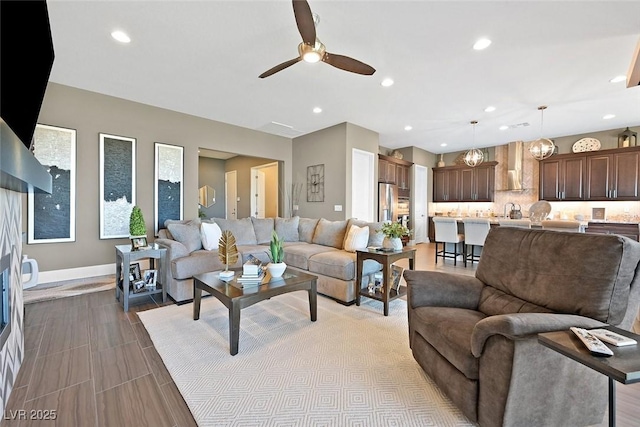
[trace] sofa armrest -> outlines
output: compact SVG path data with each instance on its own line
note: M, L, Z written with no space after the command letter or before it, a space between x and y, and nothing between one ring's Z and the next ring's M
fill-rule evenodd
M153 242L168 248L168 255L170 261L189 255L189 252L186 247L181 243L175 240L159 238L154 240Z
M476 357L481 357L485 343L492 335L501 335L513 340L529 338L539 333L566 330L573 326L584 328L594 328L603 326L606 324L591 318L577 315L573 315L549 313L515 313L511 314L497 315L487 317L476 324L471 335L471 348L472 354Z
M411 308L426 306L449 307L472 309L477 309L481 293L484 283L474 277L440 272L426 271L405 270L404 277L407 283L408 301Z

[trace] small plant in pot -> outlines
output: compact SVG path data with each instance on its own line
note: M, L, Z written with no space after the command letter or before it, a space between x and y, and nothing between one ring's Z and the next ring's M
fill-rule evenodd
M273 231L271 240L270 245L270 254L269 254L271 262L267 265L267 269L272 278L277 278L281 277L284 272L286 268L286 264L284 262L284 257L283 240L279 237L275 231Z
M383 248L389 250L402 250L402 237L410 235L410 230L399 222L389 222L383 224L380 230L384 235L383 244Z
M138 250L146 247L147 245L146 227L143 215L141 210L138 206L134 206L131 212L130 219L129 230L130 228L130 237L132 245L132 250Z

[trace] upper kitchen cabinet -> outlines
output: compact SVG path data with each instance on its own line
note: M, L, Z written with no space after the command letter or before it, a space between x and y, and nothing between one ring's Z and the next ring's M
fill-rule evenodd
M541 200L554 201L576 201L585 199L585 192L584 188L586 164L586 156L569 154L571 155L561 155L555 156L540 162L540 178L539 197Z
M378 182L383 183L396 184L396 167L395 163L389 162L389 161L379 157L378 166Z
M381 155L379 153L378 166L378 182L385 183L396 184L400 190L410 190L409 170L413 163L408 161L389 156Z
M587 158L587 196L588 200L640 200L639 188L640 178L640 151L626 151L630 149L624 149L608 154L596 154L592 155Z
M433 194L434 202L490 202L494 200L495 180L495 167L498 162L485 162L474 168L466 166L452 166L433 169Z

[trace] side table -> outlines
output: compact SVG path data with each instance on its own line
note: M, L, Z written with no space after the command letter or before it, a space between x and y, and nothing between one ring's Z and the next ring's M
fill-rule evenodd
M607 326L603 328L634 339L639 343L634 345L618 347L611 345L607 345L613 351L614 355L610 357L603 357L593 356L578 338L569 330L538 334L538 340L541 344L566 356L608 377L609 405L609 426L614 427L616 422L615 384L614 380L624 384L628 384L640 382L640 335L611 326Z
M409 269L414 270L414 261L416 249L407 247L403 247L403 249L398 251L386 251L370 249L362 250L357 250L356 273L355 283L356 305L359 307L362 296L382 301L384 305L384 316L388 316L389 308L389 302L406 294L406 287L402 286L397 291L389 288L389 279L391 276L391 263L408 257L409 261ZM363 262L368 259L375 260L383 265L383 293L377 292L371 294L366 290L361 289Z
M116 245L116 298L119 302L122 293L124 311L127 312L129 307L129 300L156 294L162 294L163 302L166 302L167 295L166 290L168 267L167 252L167 248L154 243L147 249L131 250L131 245ZM156 290L134 293L130 288L129 274L131 262L143 259L149 259L151 269L155 269L155 260L158 260L158 274L156 278Z

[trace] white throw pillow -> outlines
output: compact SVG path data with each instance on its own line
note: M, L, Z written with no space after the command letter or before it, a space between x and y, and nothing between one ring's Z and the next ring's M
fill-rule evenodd
M354 252L357 250L364 249L367 247L369 236L369 227L367 226L359 227L355 225L351 225L344 243L344 250L350 252Z
M222 233L220 227L215 223L207 223L203 222L201 225L201 236L202 244L204 249L209 251L218 249L219 243Z

